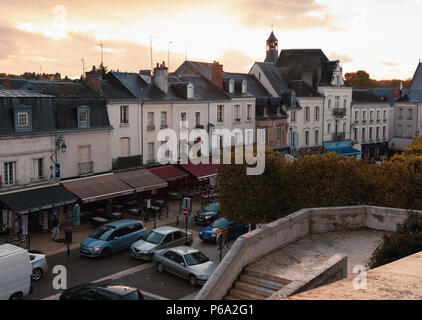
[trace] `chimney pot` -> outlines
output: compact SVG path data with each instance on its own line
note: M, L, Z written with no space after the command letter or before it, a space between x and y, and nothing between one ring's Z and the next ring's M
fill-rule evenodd
M211 69L212 73L212 80L219 88L223 88L223 66L217 62L215 60L214 62Z

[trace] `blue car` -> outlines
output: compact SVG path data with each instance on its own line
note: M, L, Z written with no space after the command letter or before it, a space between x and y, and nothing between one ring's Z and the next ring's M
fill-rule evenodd
M80 254L83 256L99 258L97 257L107 257L116 252L129 249L132 244L137 241L144 238L146 235L146 230L141 222L137 220L125 219L127 220L119 220L105 224L98 228L82 241L80 248Z
M218 216L219 204L218 202L213 202L208 204L201 210L197 211L196 215L194 216L195 222L196 224L203 225L208 225L214 221Z
M199 238L202 240L216 241L217 231L219 229L228 230L228 236L229 240L235 239L244 234L248 232L248 224L241 224L230 222L223 217L219 217L213 221L210 225L202 229L199 234Z

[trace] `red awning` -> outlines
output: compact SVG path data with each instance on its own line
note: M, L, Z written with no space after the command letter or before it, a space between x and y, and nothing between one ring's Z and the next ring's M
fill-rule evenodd
M159 177L155 175L146 169L138 169L134 170L126 171L116 173L117 176L128 185L134 188L137 192L141 192L163 188L167 187L168 183Z
M194 176L199 180L204 180L209 178L214 177L217 175L217 164L213 164L212 162L212 158L210 157L208 161L208 164L201 163L197 164L191 163L190 159L188 164L184 164L180 163L178 165L186 171L193 175Z
M180 169L173 165L167 165L165 166L149 169L150 172L164 180L168 182L185 178L189 176L189 174Z

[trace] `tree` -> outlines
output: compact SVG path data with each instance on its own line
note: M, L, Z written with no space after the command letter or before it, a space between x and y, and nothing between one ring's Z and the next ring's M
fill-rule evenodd
M101 63L99 67L97 69L100 73L102 79L104 79L108 72L108 66L105 66Z
M397 225L395 232L390 234L384 234L382 243L377 248L372 255L368 264L370 268L375 268L413 254L422 251L422 216L421 214L410 211L405 219L402 223Z

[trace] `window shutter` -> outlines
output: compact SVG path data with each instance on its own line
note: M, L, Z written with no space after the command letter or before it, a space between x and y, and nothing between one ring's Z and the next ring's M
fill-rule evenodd
M299 134L300 133L296 132L294 134L294 142L296 147L300 146L299 145Z
M291 135L292 135L290 131L288 134L288 146L291 147L291 143L292 139L291 141Z

